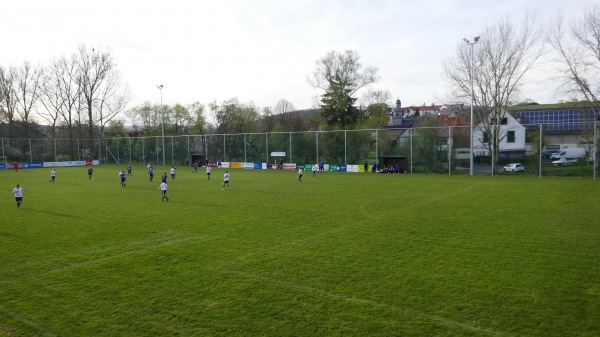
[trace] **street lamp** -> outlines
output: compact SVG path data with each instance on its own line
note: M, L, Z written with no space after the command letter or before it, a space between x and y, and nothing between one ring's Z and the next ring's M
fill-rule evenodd
M471 64L470 69L471 91L471 98L470 121L470 175L472 176L474 173L474 169L473 146L473 130L474 108L474 83L473 85L474 71L473 46L478 43L480 36L473 37L473 42L466 38L463 39L467 45L471 46Z
M166 165L165 150L164 128L164 111L162 101L162 93L163 85L161 84L162 85L157 85L157 87L160 91L161 101L160 110L161 108L161 118L162 134L161 132L162 138L162 146L163 162L163 166Z

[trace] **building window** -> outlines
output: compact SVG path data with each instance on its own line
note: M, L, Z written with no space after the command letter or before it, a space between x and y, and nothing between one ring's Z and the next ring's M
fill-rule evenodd
M507 134L507 143L514 143L515 141L515 131L508 131Z
M489 138L488 132L484 131L483 134L483 143L489 143L490 139Z

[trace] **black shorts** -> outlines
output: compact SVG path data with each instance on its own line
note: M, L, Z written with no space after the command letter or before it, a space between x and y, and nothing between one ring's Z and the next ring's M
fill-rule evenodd
M22 201L22 197L15 197L16 202L21 202Z
M123 176L121 179L121 182L125 182L126 180Z

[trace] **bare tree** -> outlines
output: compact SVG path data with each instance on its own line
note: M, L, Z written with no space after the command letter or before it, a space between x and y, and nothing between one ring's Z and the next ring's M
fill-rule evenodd
M557 62L560 66L560 91L576 100L582 100L588 102L597 107L600 101L600 7L596 6L579 18L573 19L569 30L565 25L564 20L560 17L550 29L549 42L558 55ZM596 114L600 120L600 111Z
M518 27L507 19L486 28L482 33L477 46L462 44L458 46L456 59L443 62L443 68L452 88L454 98L466 102L471 100L471 76L473 76L474 90L474 104L475 118L483 132L488 136L486 140L481 139L482 144L486 144L493 154L492 162L493 170L497 170L500 142L505 135L501 135L501 122L506 112L506 108L513 100L517 99L521 86L525 83L525 76L533 68L540 57L544 52L545 40L535 16L527 13Z
M7 125L9 139L14 139L15 135L15 128L17 113L17 105L18 99L16 81L16 69L13 67L5 68L0 65L0 97L1 101L0 103L2 114L3 112L2 119Z
M100 135L102 135L108 124L120 113L124 110L129 101L129 88L121 83L118 71L115 70L111 72L102 86L96 104L97 108L94 115L98 126Z
M32 114L35 110L40 98L41 91L42 67L33 67L27 60L21 67L17 68L16 75L16 83L18 102L17 107L17 112L20 117L24 130L23 134L26 138L28 136L34 121L30 120Z
M101 134L102 130L118 112L122 111L127 101L126 96L120 97L120 82L119 75L116 69L116 65L109 51L105 51L93 49L89 51L86 46L82 44L77 52L75 56L78 74L77 81L86 115L87 134L90 140L90 148L93 156L93 140L95 137L95 128L98 127L97 131Z
M378 128L389 124L389 117L387 114L389 104L391 100L391 93L386 90L368 90L361 98L360 114L359 123L367 127L373 127Z
M278 101L273 110L274 114L280 115L281 124L285 131L293 131L293 117L291 113L296 110L293 104L285 99L282 99Z

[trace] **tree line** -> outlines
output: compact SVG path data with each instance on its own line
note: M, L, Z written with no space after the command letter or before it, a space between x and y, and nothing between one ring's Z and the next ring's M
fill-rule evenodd
M15 138L35 137L81 139L133 135L156 136L161 134L163 125L167 135L207 134L211 133L228 134L263 132L384 128L389 122L388 111L392 105L390 91L370 89L381 78L376 67L362 64L358 52L351 50L330 52L315 62L314 71L306 77L307 83L323 93L316 99L314 112L298 111L289 101L282 99L273 107L258 107L251 102L241 102L235 97L219 102L163 105L147 102L128 109L129 90L120 77L116 62L108 50L81 45L72 55L55 58L46 66L35 66L25 61L21 66L0 67L0 137ZM566 96L572 101L587 102L592 107L600 107L600 8L596 5L581 16L567 20L559 19L548 25L541 24L535 15L527 13L518 24L507 18L483 28L474 40L466 44L458 42L455 56L442 61L444 77L449 89L444 101L473 106L476 123L482 123L490 137L489 147L495 151L497 163L498 147L503 136L498 122L509 105L519 103L521 89L528 79L527 75L544 60L552 59L560 75L547 79L560 83L558 95ZM125 130L124 114L133 126L133 131ZM429 127L436 121L427 121ZM464 116L470 118L465 108ZM596 117L600 121L600 109Z

